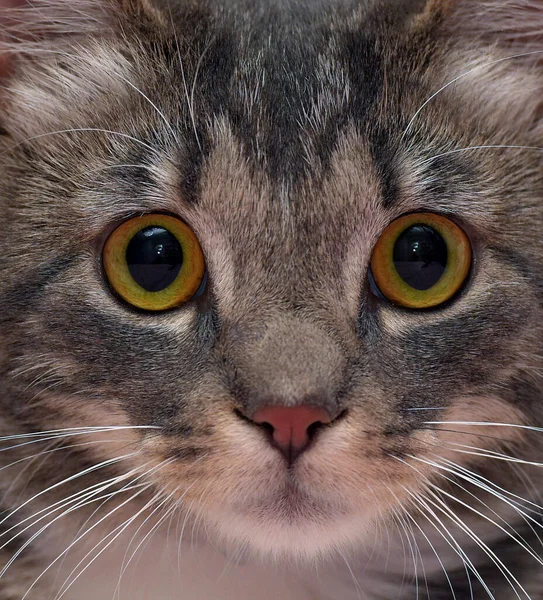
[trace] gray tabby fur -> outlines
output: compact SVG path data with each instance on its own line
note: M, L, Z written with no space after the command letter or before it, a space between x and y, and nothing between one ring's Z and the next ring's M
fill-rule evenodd
M142 0L36 0L1 14L5 71L0 99L0 361L1 505L0 536L0 600L60 598L63 584L89 565L63 597L69 600L110 600L123 571L120 598L170 600L291 598L295 600L542 599L541 506L543 331L543 189L541 100L543 96L543 7L539 1L189 0L151 4ZM131 311L111 294L101 270L101 247L115 226L133 215L156 211L176 214L195 230L205 254L209 279L203 296L163 315ZM436 310L417 312L394 307L370 293L367 271L372 248L389 221L412 210L451 215L471 237L475 260L467 286L455 300ZM316 401L343 418L321 431L311 448L288 470L261 430L238 417L269 403L292 405Z

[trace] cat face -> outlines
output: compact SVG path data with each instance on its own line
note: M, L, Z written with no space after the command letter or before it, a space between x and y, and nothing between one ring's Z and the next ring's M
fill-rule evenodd
M83 460L95 464L123 456L110 469L142 472L155 491L202 519L220 538L265 554L312 556L364 539L375 526L438 480L446 460L464 465L481 463L481 453L528 441L525 431L495 424L539 424L543 272L541 268L542 180L539 115L542 80L536 55L504 60L506 56L530 52L536 38L506 30L496 46L493 28L504 15L492 12L472 31L474 3L467 0L454 9L446 3L405 2L394 8L356 3L314 8L234 6L209 3L160 10L135 2L79 7L80 20L63 29L64 17L73 10L67 3L38 2L57 23L48 30L38 12L22 8L22 24L12 23L14 54L2 104L1 211L0 365L2 370L4 430L44 431L67 427L120 427L108 444L90 446ZM201 246L207 274L196 296L176 308L162 311L137 310L112 291L102 263L105 244L121 224L146 214L170 215L190 226ZM370 265L375 246L391 223L411 212L444 216L466 232L472 256L466 281L452 298L430 309L408 309L385 299L372 280ZM271 441L269 420L257 425L259 410L302 406L318 410L300 425L312 442L297 456L286 456ZM70 466L59 459L59 473L68 478ZM536 27L527 14L525 27Z

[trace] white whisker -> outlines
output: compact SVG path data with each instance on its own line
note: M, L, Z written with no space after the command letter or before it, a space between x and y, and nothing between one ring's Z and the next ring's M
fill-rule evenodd
M536 536L539 540L539 537L531 525L530 520L543 528L541 524L532 517L524 512L518 503L504 496L491 487L487 486L479 481L475 476L475 474L452 463L454 468L448 468L443 466L439 466L440 470L447 472L488 493L513 509L525 522ZM486 508L508 527L512 530L513 533L505 532L515 541L523 547L524 542L523 538L517 539L515 529L493 509L488 505L453 478L442 475L444 479L456 486ZM543 563L530 546L526 544L527 551L537 560ZM492 521L497 527L502 528L498 524Z
M181 548L183 540L183 537L188 520L192 512L192 508L194 504L194 499L186 509L185 507L185 515L181 529L177 550L177 564L178 574L181 575Z
M444 564L435 547L431 542L429 538L414 518L410 515L408 511L404 511L405 515L419 531L436 557L441 568L445 576L450 589L452 594L453 600L457 600L454 588ZM399 500L395 494L391 492L400 506L402 505ZM418 595L418 581L417 583L417 597Z
M107 460L87 468L80 472L50 486L34 495L23 503L11 511L7 516L0 520L0 525L4 523L27 505L50 491L95 471L110 466L127 459L136 456L138 452L134 452L129 454Z
M532 523L538 527L543 528L541 522L524 511L529 509L525 505L525 499L520 503L496 490L504 490L495 484L487 485L482 482L485 478L479 476L475 473L450 461L444 461L448 464L452 466L451 474L464 480L465 481L490 494L505 504L509 506L519 515L529 528L543 548L543 542ZM462 488L465 492L491 511L495 515L504 523L511 528L516 535L515 529L494 510L487 505L479 498L474 494L466 490L464 486L459 486L458 482L452 479L445 477L452 483ZM505 490L505 494L511 494ZM540 516L541 512L535 513Z
M355 576L354 572L348 561L346 557L340 549L341 548L337 548L337 552L341 557L346 565L353 582L356 590L357 596L360 600L363 598L368 599L367 595L363 592L359 582Z
M170 17L173 26L172 28L177 50L177 56L183 84L184 92L188 107L192 125L195 138L200 152L204 152L199 137L197 127L193 101L194 99L189 93L181 50L177 33L170 7Z
M418 407L414 408L410 408L402 409L408 412L429 411L439 411L446 410L447 407Z
M473 421L429 421L424 423L426 425L463 425L485 427L510 427L525 430L537 432L543 432L543 428L539 427L524 425L520 424L502 423L489 422Z
M426 489L426 502L429 503L443 514L472 539L475 543L491 560L502 574L519 600L522 600L512 583L508 575L510 575L529 600L531 599L519 582L514 577L509 570L499 558L454 512L444 501L440 499L434 491ZM413 465L398 457L393 457L397 460L415 471L422 477L427 480L423 473ZM486 585L475 569L474 573L492 599L494 597L488 589ZM427 485L442 494L441 489L427 481ZM469 560L464 551L458 546L459 550L463 553L467 560ZM421 497L417 497L418 501L422 501ZM408 494L413 495L407 489ZM454 537L450 534L453 541Z
M98 501L104 497L98 498L88 501L88 497L86 493L78 497L75 505L65 510L42 527L23 544L4 566L0 572L0 578L2 578L13 563L24 551L28 547L43 533L55 523L69 514L91 503ZM51 514L65 508L66 505L63 505L41 517L35 522L26 527L24 530L18 533L0 547L2 549L31 527ZM120 490L105 497L113 497L124 490ZM95 493L101 493L102 489L92 492ZM81 497L85 497L85 502L81 502ZM116 483L114 482L106 487L110 487Z
M543 565L543 560L522 540L512 535L508 530L480 511L453 495L435 485L430 483L428 486L437 491L451 500L459 504L499 529L518 544L540 564ZM478 545L482 544L481 548L484 546L489 552L488 556L491 557L492 554L513 580L526 595L529 599L529 596L518 580L490 548L456 515L449 506L445 505L442 500L440 500L447 508L457 518L459 523L468 530L474 536L474 540ZM439 465L425 459L415 458L416 460L435 467L436 468L443 468ZM495 563L497 567L499 563Z
M131 87L147 101L157 113L161 118L164 123L172 135L175 142L179 144L180 140L178 134L174 130L172 126L164 114L150 98L141 90L127 79L120 75L116 74L117 77Z
M195 94L197 82L201 66L203 62L204 58L208 51L211 46L211 41L204 48L198 60L196 67L192 85L190 93L190 112L197 143L201 153L203 151L197 132L195 116Z
M59 434L71 435L78 432L82 434L88 433L110 431L119 431L137 429L161 429L156 426L95 426L97 427L88 426L84 427L74 427L21 434L12 435L0 437L0 441L6 441L25 438L31 438L43 436L49 436Z
M99 133L116 136L135 142L149 150L154 154L157 150L145 142L131 135L116 131L106 129L98 128L82 127L84 128L73 128L53 131L29 137L11 146L10 148L0 155L13 151L14 149L31 141L41 139L49 136L72 133Z
M3 536L14 530L19 528L25 523L34 519L31 523L17 533L0 547L0 549L6 547L18 537L34 527L39 523L48 517L62 510L62 514L57 516L40 530L37 535L39 535L48 528L55 522L74 511L94 503L102 500L106 501L118 494L122 493L128 489L133 489L141 486L137 485L132 485L142 477L138 477L126 484L120 489L101 496L99 494L112 487L121 483L139 471L139 469L135 469L129 472L88 487L66 498L44 508L14 525L1 534Z
M515 145L479 145L477 146L473 146L456 149L440 153L418 163L418 166L422 166L430 163L440 158L451 155L464 152L488 149L508 149L531 150L543 152L543 147Z
M53 440L60 440L73 437L89 435L93 433L103 433L112 431L116 431L136 429L157 429L159 428L139 427L124 427L115 428L106 427L102 428L98 428L87 430L73 430L73 431L60 434L54 434L47 436L34 438L32 434L25 436L20 436L21 438L28 437L33 438L29 441L7 447L0 448L0 452L7 452L18 448L41 443ZM7 440L10 436L1 439L8 441Z
M73 542L42 571L25 593L21 600L25 600L28 595L41 579L54 565L59 560L70 551L74 544L78 541L85 535L91 531L94 527L98 525L117 511L143 493L153 485L148 483L148 485L134 494L132 496L116 507L101 519L81 536L77 540Z
M154 504L155 504L162 494L162 492L157 492L143 507L132 516L105 536L81 559L68 576L58 592L54 600L60 600L73 585L82 574L89 569L92 564L96 561L103 552L115 542L138 517ZM61 555L65 555L71 548L97 526L117 510L134 498L131 499L111 511L77 538ZM73 579L72 577L76 571L85 561L100 545L100 544L112 537L107 543L77 574ZM150 469L146 474L162 469L176 460L174 459L169 459ZM152 483L149 486L143 489L141 493L152 487ZM21 600L25 600L24 596Z
M121 579L140 548L145 542L151 534L159 525L163 521L159 521L143 539L138 545L130 557L127 562L128 552L133 541L144 526L157 510L178 492L179 486L175 491L168 496L166 498L143 522L137 529L128 545L122 562L120 575L115 594L119 593L119 589L121 584ZM202 478L198 478L183 492L180 498L176 500L173 511L177 510L186 495ZM194 464L210 456L207 454L197 459Z
M134 540L141 530L148 522L177 492L179 488L178 488L159 502L138 528L127 545L126 551L121 564L119 579L114 592L114 597L120 597L120 591L122 578L131 563L138 552L152 536L169 516L174 514L177 507L176 505L169 508L157 521L150 530L139 543L129 558L128 559L128 554L130 547Z
M118 505L101 518L82 533L46 567L34 581L21 600L25 600L33 588L46 573L60 560L67 555L74 546L88 535L92 531L118 511L120 510L130 502L153 487L152 482L144 485L132 496ZM140 476L143 477L166 466L174 460L172 458L168 461L164 461L150 469ZM137 514L132 517L129 524L141 514L147 507L148 502ZM112 544L118 536L115 536L111 542ZM113 532L111 532L106 538L110 536ZM115 532L122 525L114 530ZM120 489L118 493L123 492ZM119 534L120 536L124 528ZM89 564L84 570L90 566ZM60 518L65 515L60 515ZM110 544L108 542L107 548Z
M473 563L443 522L435 512L428 504L424 499L410 492L404 488L415 502L419 505L419 509L424 510L423 515L427 521L437 532L448 545L460 558L466 570L468 584L470 591L470 600L474 600L473 589L469 572L471 571L480 583L491 600L496 600L492 592ZM438 523L441 529L435 524ZM427 516L430 515L432 519Z
M483 552L487 555L502 574L510 586L518 600L522 600L518 592L513 583L517 585L521 592L525 595L528 600L532 600L530 596L524 588L499 557L492 551L490 547L481 540L462 520L449 506L434 493L428 492L434 498L435 502L428 498L428 501L447 516L463 531L468 535ZM442 491L437 488L441 493Z
M537 514L541 514L543 510L542 506L526 498L524 498L502 487L486 478L480 474L469 470L464 467L446 459L442 459L445 464L448 464L455 468L467 473L471 476L476 478L492 488L495 489L509 497L509 500L513 502L518 506L522 506L524 510L529 510Z
M401 514L400 509L392 511L392 517L400 536L400 540L402 544L402 554L404 558L404 570L401 583L399 596L401 596L405 585L407 566L407 555L402 533L405 534L405 538L408 544L414 570L415 592L416 600L419 600L419 590L418 561L415 552L415 546L419 557L426 585L427 596L430 597L424 563L420 549L415 537L411 524L407 522L403 517L403 509ZM392 496L396 497L388 485L387 489Z
M537 462L529 461L489 450L485 450L477 451L477 449L469 450L470 449L452 448L451 449L458 453L486 458L490 458L506 462L530 466L543 467L543 463ZM457 444L451 443L451 445L460 446L464 446L461 444ZM465 446L466 448L470 448L469 446Z
M432 94L420 107L415 113L409 122L400 139L403 140L410 130L414 122L418 116L431 101L449 87L460 80L482 68L484 68L517 58L520 58L543 53L543 50L539 50L512 55L493 60L482 64L477 65L455 77L448 82Z

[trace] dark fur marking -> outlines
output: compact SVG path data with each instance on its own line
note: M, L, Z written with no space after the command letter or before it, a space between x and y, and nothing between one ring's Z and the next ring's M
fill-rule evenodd
M198 76L195 81L195 103L206 106L211 113L218 116L228 110L229 97L237 56L237 47L231 35L218 33L214 35L206 47L201 50L201 64L195 66L194 70L198 69ZM212 149L211 142L208 138L204 117L205 113L200 112L195 117L196 121L187 125L187 129L184 136L185 142L184 154L180 166L181 173L180 184L184 199L189 202L194 203L198 201L200 178L205 161Z
M165 458L168 460L170 459L183 461L196 459L200 457L205 453L208 454L205 449L200 447L195 446L191 446L186 448L176 448L168 452Z
M543 304L543 280L539 275L540 269L531 264L528 258L511 248L506 248L499 246L489 246L489 249L498 256L501 261L510 266L521 274L533 289L542 304Z
M494 354L500 352L497 342L515 333L516 325L504 322L499 330L495 329L494 324L488 317L488 311L492 311L492 306L481 306L470 314L456 316L437 324L420 327L405 336L401 342L403 357L407 371L425 371L427 376L436 376L443 371L449 373L454 369L458 370L454 375L454 381L457 386L462 380L467 383L480 383L486 379L485 368ZM470 340L470 344L466 346L466 340Z
M350 113L355 122L361 125L367 126L370 113L375 106L382 93L384 81L384 75L382 61L375 49L375 41L367 36L365 31L346 33L343 42L343 58L347 65L352 91L350 106Z
M370 139L370 148L377 172L381 180L383 201L385 208L392 206L398 194L399 187L394 165L395 155L395 150L392 145L390 133L381 128L375 128L372 132Z
M452 155L437 157L431 160L427 166L428 175L422 177L425 182L425 190L428 195L435 198L441 199L449 197L452 198L468 186L472 187L469 182L473 182L476 178L473 168L467 161L462 159L459 155Z
M128 161L132 166L125 168L120 167L115 172L116 180L126 185L128 195L136 197L144 190L157 185L151 176L150 170L144 166L151 166L152 162L149 158L149 150L139 148L130 157Z
M15 316L28 311L40 298L44 288L61 274L71 268L81 256L73 254L68 256L61 257L49 262L36 271L22 283L0 293L0 322L7 322L12 320Z
M503 392L505 398L514 405L518 405L519 407L528 408L532 410L537 410L541 402L541 390L539 385L534 382L531 375L523 372L519 372L510 378L509 383Z

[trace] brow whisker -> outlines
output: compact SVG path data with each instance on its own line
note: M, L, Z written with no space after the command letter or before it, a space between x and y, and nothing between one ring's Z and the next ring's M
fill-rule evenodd
M418 116L430 102L450 86L469 75L480 69L501 63L512 59L525 57L533 55L542 54L543 50L533 51L516 54L479 64L460 74L452 79L433 93L429 97L419 108L414 114L401 136L401 140L403 140L410 130L414 122Z
M72 133L99 133L116 136L135 142L149 150L154 154L157 150L145 142L131 135L116 131L107 129L97 128L83 127L81 128L74 128L58 130L32 136L20 141L13 145L6 151L0 155L13 151L14 149L31 141L41 139L49 136Z
M193 101L194 101L193 95L189 93L185 71L177 31L174 22L173 16L170 5L169 7L170 18L173 26L172 28L177 51L177 56L183 84L184 92L188 108L194 134L196 142L200 151L200 152L204 152L199 137L197 127Z

